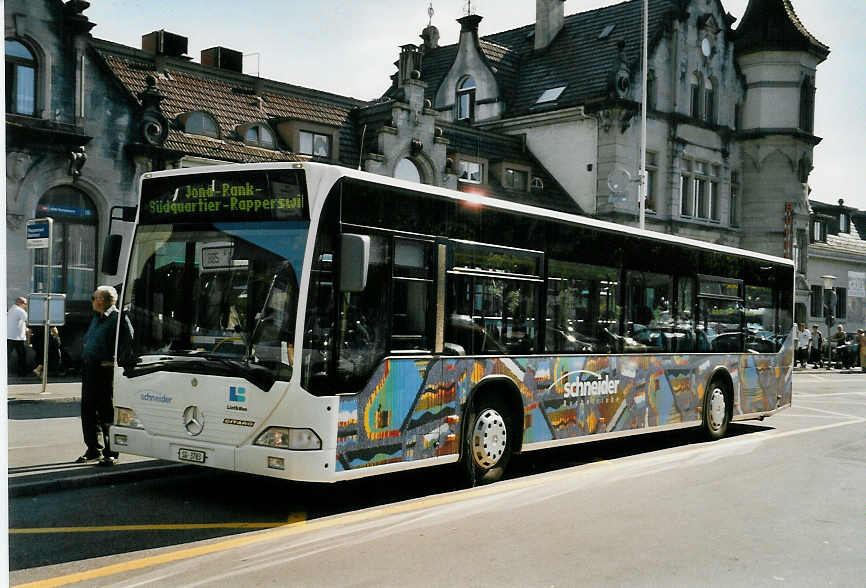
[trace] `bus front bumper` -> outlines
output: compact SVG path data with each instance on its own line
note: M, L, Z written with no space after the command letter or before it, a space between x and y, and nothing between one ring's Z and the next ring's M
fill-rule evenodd
M250 444L237 447L196 440L194 437L184 438L155 437L143 429L114 426L109 430L114 451L169 461L261 475L299 481L322 482L334 481L333 475L335 468L335 449L328 449L299 451L257 446Z

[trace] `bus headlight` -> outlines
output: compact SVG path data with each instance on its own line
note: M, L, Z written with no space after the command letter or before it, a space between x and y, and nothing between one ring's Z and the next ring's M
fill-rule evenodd
M270 427L260 434L255 441L253 445L293 450L318 450L322 448L322 442L318 435L311 429L301 429L282 427Z
M115 407L114 416L114 425L118 426L141 429L144 428L142 424L138 419L135 413L132 409L121 407Z

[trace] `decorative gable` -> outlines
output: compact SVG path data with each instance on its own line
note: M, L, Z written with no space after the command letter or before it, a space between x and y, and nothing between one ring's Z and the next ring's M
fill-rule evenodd
M436 93L434 104L435 109L440 112L443 119L451 121L467 119L471 122L478 122L500 118L504 108L497 80L481 48L478 37L478 24L483 18L477 15L470 15L457 20L461 25L461 32L456 56L447 74L442 81Z

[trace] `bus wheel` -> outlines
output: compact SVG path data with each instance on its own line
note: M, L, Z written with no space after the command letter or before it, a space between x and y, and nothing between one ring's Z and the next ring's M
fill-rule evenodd
M501 480L510 457L513 443L508 410L500 403L488 398L482 398L475 402L475 406L470 412L464 443L463 458L463 468L471 486L490 483Z
M719 439L725 435L729 422L729 416L728 397L724 386L719 379L714 379L710 384L704 398L703 417L703 426L706 436L711 440Z

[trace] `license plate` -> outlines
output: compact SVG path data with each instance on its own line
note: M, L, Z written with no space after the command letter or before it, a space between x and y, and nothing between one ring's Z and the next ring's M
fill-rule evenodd
M180 448L178 451L178 460L185 461L197 463L204 463L206 459L206 453L203 451Z

